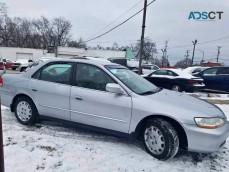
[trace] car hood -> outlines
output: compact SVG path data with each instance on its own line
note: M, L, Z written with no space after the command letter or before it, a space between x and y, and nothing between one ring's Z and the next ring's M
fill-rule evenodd
M187 95L185 93L181 93L164 89L159 92L151 95L141 96L137 98L141 97L139 100L134 98L133 99L133 107L138 107L135 109L141 109L145 114L150 115L156 114L159 115L163 115L176 119L182 123L186 123L193 124L194 122L193 118L198 117L219 117L226 118L223 112L216 106L204 100Z

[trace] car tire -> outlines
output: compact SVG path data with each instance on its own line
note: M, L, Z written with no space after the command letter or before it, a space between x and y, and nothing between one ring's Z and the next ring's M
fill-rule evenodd
M177 154L179 147L179 140L178 135L176 131L170 123L164 120L159 118L155 118L155 119L148 120L143 127L142 133L141 133L144 146L147 152L155 158L161 160L167 160L172 158Z
M172 86L172 89L173 91L182 92L182 90L180 86L179 85L176 85Z
M15 105L15 115L17 119L21 124L26 125L31 125L35 123L38 116L38 113L35 105L31 99L27 97L20 97L16 100Z
M26 68L24 67L20 69L20 72L22 72L26 71Z

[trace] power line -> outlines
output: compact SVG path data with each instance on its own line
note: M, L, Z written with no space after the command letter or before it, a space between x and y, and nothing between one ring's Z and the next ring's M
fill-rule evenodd
M144 8L142 9L127 19L121 23L111 29L104 33L100 35L90 39L84 42L86 43L93 40L97 39L107 34L117 28L125 23L137 15L144 10ZM151 5L152 3L156 1L157 0L154 0L150 2L147 6Z
M206 44L209 43L218 41L222 40L229 39L229 37L228 36L223 38L211 40L203 42L198 43L198 45ZM192 44L188 44L190 45L183 45L171 47L166 48L168 49L181 48L192 46L194 45ZM158 50L160 50L159 48Z
M95 36L99 33L101 32L110 26L118 20L125 15L130 11L140 4L143 0L140 1L125 12L122 14L117 18L110 23L108 24L100 30L98 31L94 34L87 39L89 39Z

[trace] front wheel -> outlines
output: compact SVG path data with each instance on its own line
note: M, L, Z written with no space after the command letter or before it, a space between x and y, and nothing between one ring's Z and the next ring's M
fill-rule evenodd
M15 107L15 114L18 121L22 124L26 125L30 125L34 123L35 123L36 119L38 115L37 110L32 100L27 97L20 97L16 100Z
M26 67L22 67L20 70L20 72L25 72L26 71Z
M177 154L179 147L179 140L178 135L176 131L169 122L166 121L162 119L157 118L147 121L145 124L142 131L142 138L144 146L147 152L153 156L155 158L161 160L167 160L172 158Z

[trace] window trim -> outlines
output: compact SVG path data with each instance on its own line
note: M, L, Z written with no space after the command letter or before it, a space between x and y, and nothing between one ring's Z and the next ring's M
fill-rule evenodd
M73 73L74 65L75 63L74 62L62 61L56 61L54 62L50 62L46 64L37 70L32 74L30 78L36 80L43 81L51 83L66 85L71 86L72 80L71 82ZM66 84L55 82L48 81L42 80L41 79L42 70L46 67L54 64L68 64L70 63L72 65L69 79L68 84ZM39 79L32 78L37 74L36 73L38 72L40 71Z
M78 64L82 64L92 66L97 68L104 72L104 73L112 79L115 83L120 85L125 92L127 91L112 77L103 69L100 67L96 65L87 63L80 62L76 62L74 66L75 66L73 75L71 76L73 77L72 80L72 86L79 88L87 89L97 91L109 93L111 93L111 92L104 90L106 91L102 90L92 89L93 88L80 87L76 85L76 80L77 70L77 66ZM113 92L112 94L114 94Z
M219 69L220 68L216 68L212 67L214 68L209 68L203 71L202 72L202 76L216 76ZM215 69L217 70L215 74L206 74L208 75L204 74L206 71L212 70Z

